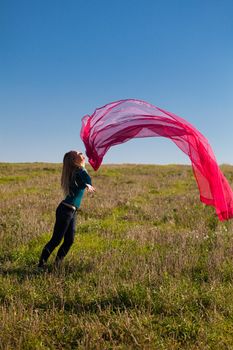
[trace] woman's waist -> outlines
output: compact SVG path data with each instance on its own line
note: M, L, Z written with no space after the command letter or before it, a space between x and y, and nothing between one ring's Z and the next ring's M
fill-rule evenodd
M82 200L82 199L84 192L85 191L80 191L79 193L73 196L68 195L63 201L64 202L77 208L78 207L79 207Z
M60 203L74 210L75 212L78 208L77 207L71 204L64 201L63 201Z

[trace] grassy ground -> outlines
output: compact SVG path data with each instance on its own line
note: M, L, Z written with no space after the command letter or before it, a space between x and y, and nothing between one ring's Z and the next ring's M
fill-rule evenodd
M53 269L54 253L50 258L48 268L45 272L39 272L36 267L41 250L50 237L54 222L55 209L62 197L59 185L61 165L43 164L2 164L0 171L0 349L170 349L217 349L233 349L233 239L232 234L233 222L219 222L213 209L200 203L198 191L190 166L163 166L129 165L103 166L96 174L88 167L97 191L94 196L86 194L79 212L75 242L59 272ZM223 172L233 186L233 167L223 165Z

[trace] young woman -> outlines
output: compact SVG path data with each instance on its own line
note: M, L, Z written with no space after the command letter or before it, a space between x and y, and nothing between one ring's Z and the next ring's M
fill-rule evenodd
M52 237L43 249L39 262L38 267L44 267L50 255L53 251L61 242L62 238L64 238L63 242L58 251L56 256L55 265L59 265L68 252L74 240L75 231L76 213L77 210L80 206L85 189L87 188L88 192L93 192L96 190L92 185L91 179L85 168L85 157L82 152L70 151L64 155L61 182L61 186L65 195L65 199L59 204L56 210L56 220Z

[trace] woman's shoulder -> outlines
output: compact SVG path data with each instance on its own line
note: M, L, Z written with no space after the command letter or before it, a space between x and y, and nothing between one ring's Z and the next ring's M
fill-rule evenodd
M86 169L87 168L82 167L78 167L75 169L75 173L77 174L88 173Z

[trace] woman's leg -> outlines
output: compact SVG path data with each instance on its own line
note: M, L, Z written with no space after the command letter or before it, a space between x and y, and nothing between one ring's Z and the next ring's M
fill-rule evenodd
M44 264L48 259L53 250L59 245L72 220L74 215L73 211L69 208L60 203L56 211L56 221L54 227L52 238L50 240L45 246L42 251L42 253L39 262L39 266L43 266Z
M59 264L63 259L66 255L71 247L74 241L75 232L76 220L76 215L75 213L64 235L64 240L57 253L56 259L56 263Z

